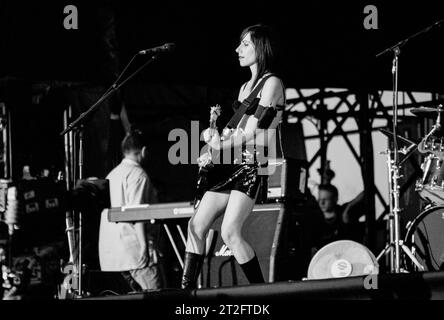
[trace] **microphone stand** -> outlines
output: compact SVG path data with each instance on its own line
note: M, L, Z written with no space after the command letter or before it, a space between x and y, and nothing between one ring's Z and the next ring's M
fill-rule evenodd
M420 264L400 238L400 219L399 214L401 210L399 204L399 194L400 187L398 182L400 177L399 171L400 167L399 159L397 135L398 109L398 81L400 48L410 40L422 34L426 33L435 27L440 25L444 20L443 18L428 27L401 41L377 54L376 58L388 52L393 52L392 72L393 82L393 136L394 158L391 162L391 172L388 173L393 175L389 180L392 183L390 197L393 202L392 211L389 218L394 222L390 224L390 237L391 241L378 257L377 260L381 257L384 252L389 248L394 247L394 252L391 251L392 258L391 259L391 272L397 273L401 273L401 248L421 271L425 268Z
M157 55L153 56L145 63L134 72L127 78L118 85L116 83L118 80L106 91L98 101L91 106L88 110L84 112L65 129L59 134L62 136L76 128L80 127L82 121L93 112L98 108L98 105L105 100L112 94L117 91L120 87L132 78L138 73L146 66L156 59L157 59ZM123 74L125 70L121 73Z
M110 87L88 110L84 112L76 119L67 126L60 134L61 137L72 131L78 132L79 141L78 158L79 179L83 179L84 137L84 123L93 112L98 109L99 105L110 96L116 92L122 86L131 79L150 63L157 59L158 55L156 53L150 57L151 58L118 85L117 83L133 61L140 53L136 53L115 81ZM79 211L78 222L78 265L77 269L78 275L78 292L77 297L83 298L82 277L83 270L82 267L82 213L83 212Z
M393 239L394 243L394 267L391 269L396 273L400 273L400 230L399 226L400 219L399 214L401 210L399 206L399 186L398 181L400 177L399 172L400 167L399 164L399 159L397 135L397 124L398 120L397 116L398 108L398 80L400 47L396 46L393 50L394 57L392 62L393 88L394 86L393 95L393 126L394 144L393 143L394 150L394 158L392 168L393 172L392 181L393 211L392 213L394 229L394 235Z
M410 40L422 34L424 34L430 31L435 27L440 26L444 21L444 19L442 19L438 21L429 26L410 36L405 39L400 41L394 45L376 54L376 58L377 58L383 55L388 52L392 51L403 46L404 45Z

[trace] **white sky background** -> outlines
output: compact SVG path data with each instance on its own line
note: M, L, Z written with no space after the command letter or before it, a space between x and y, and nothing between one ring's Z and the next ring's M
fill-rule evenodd
M363 189L363 183L360 166L342 136L336 136L329 142L327 150L327 160L330 160L330 164L331 168L336 174L332 182L338 189L339 193L339 203L348 202L358 195ZM387 159L386 155L379 154L388 148L388 138L378 131L372 131L375 184L387 203L388 201L388 180ZM313 190L320 181L320 177L317 171L320 166L320 156L310 168L310 175L308 183L309 187ZM305 142L308 162L320 148L319 139L306 139ZM314 123L305 118L302 121L304 137L320 134L319 133ZM354 118L350 117L345 122L342 127L345 132L358 129L357 124ZM359 133L347 135L358 155L360 154L359 137ZM391 91L384 91L381 100L384 106L392 106L393 95ZM428 93L412 92L417 102L432 100L432 94ZM332 109L336 106L340 99L338 98L327 98L323 100L328 109ZM398 100L398 104L411 103L410 99L403 92L399 92ZM295 89L288 88L286 92L287 99L299 98L299 95ZM376 218L383 212L383 207L379 200L375 196ZM384 119L375 119L373 123L373 127L386 127L388 122ZM318 92L319 89L301 89L302 95L309 96ZM305 111L305 105L301 103L293 105L292 110L301 111ZM332 121L328 121L328 132L331 132L337 125ZM324 90L337 92L346 90L347 89L327 88ZM355 101L355 95L350 95L347 99L352 105ZM338 112L344 112L348 111L348 107L344 105L338 109ZM399 114L412 115L409 111L405 111L399 110ZM312 194L317 198L317 192ZM311 119L316 123L318 119ZM296 118L289 121L296 121Z

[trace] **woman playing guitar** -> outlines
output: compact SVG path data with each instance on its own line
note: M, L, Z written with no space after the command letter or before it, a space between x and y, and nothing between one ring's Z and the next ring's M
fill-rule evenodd
M242 150L240 157L234 156L235 160L227 164L227 159L223 156L223 164L215 164L208 173L207 180L208 188L201 199L193 217L189 221L183 274L181 286L185 289L195 288L197 278L203 263L205 248L206 236L215 219L224 214L221 230L221 235L224 242L233 253L235 258L240 265L250 283L260 283L264 281L260 266L254 250L245 240L242 234L242 227L253 208L259 190L261 167L267 163L258 159L264 158L273 146L270 142L275 138L273 133L281 120L285 102L285 94L282 81L276 76L272 74L272 64L275 53L275 49L270 27L262 25L255 25L245 28L240 37L240 44L236 49L241 67L249 67L251 74L251 79L240 88L239 96L233 107L238 110L226 127L222 136L213 128L207 129L204 133L204 138L212 150L225 152L230 151Z

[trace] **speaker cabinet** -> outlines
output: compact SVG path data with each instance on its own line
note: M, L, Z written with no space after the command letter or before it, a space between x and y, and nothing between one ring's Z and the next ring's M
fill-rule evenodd
M283 203L277 203L271 204L256 205L244 224L243 234L246 240L254 249L259 260L264 278L267 282L271 282L283 280L287 277L289 263L288 250L286 238L286 217ZM204 262L201 278L203 287L216 287L245 285L249 283L239 265L236 261L230 249L226 246L221 238L220 233L223 217L219 217L214 223L207 240L208 253Z
M269 200L273 200L285 198L298 199L303 199L306 193L308 172L308 163L307 161L291 158L279 158L274 161L269 163L269 171L267 199Z

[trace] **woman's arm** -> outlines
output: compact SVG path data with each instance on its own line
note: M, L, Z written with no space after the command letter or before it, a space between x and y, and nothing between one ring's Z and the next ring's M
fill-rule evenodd
M264 130L259 131L256 129L270 129L268 130L276 129L282 117L282 111L277 111L276 114L270 124L265 127L262 126L261 120L264 120L257 114L249 119L244 130L235 130L228 140L221 141L218 134L213 135L211 140L208 134L205 139L213 149L219 150L242 146L240 145L251 142L254 138L260 145L265 140L264 136ZM268 108L275 108L276 105L284 103L283 90L282 84L279 78L272 76L266 81L262 90L262 93L258 108L264 112Z

